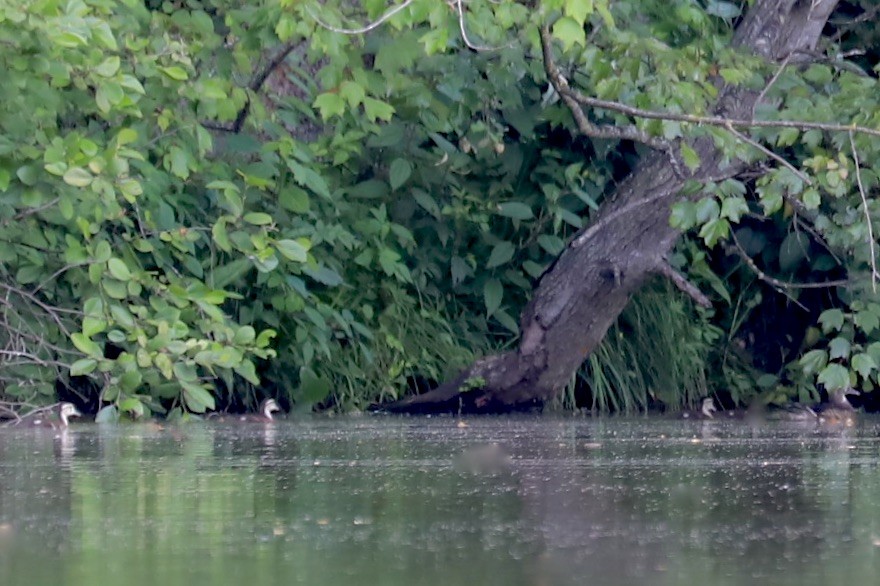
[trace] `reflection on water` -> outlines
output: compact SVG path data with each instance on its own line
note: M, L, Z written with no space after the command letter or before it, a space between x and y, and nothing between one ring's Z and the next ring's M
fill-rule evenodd
M430 419L382 418L311 419L274 425L195 425L177 428L75 426L65 432L0 428L0 584L14 586L255 584L364 585L749 584L869 584L880 571L880 422L870 419L854 429L827 431L781 423L756 428L743 423L615 419L598 420L542 418Z

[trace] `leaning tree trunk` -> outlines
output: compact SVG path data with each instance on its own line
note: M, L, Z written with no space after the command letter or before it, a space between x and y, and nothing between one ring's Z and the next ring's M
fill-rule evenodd
M571 379L572 375L604 337L633 294L650 276L660 274L673 278L681 288L689 285L669 267L665 258L681 234L669 225L670 208L687 180L710 181L734 176L745 168L740 162L727 162L710 138L690 142L701 158L701 166L690 176L681 170L685 167L668 152L658 151L648 156L621 186L591 224L573 238L548 272L543 277L521 317L521 340L516 350L479 359L454 379L433 390L389 405L390 410L409 411L459 409L470 411L495 411L554 397ZM837 0L757 0L735 32L733 44L775 62L799 51L813 49ZM732 119L751 119L760 92L722 85L713 113Z

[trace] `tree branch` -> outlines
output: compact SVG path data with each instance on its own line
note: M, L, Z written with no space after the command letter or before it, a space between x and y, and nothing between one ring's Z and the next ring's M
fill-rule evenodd
M683 275L677 271L666 261L663 260L658 263L656 270L657 273L671 280L674 285L681 291L691 298L694 302L703 307L707 308L711 307L711 302L706 295L701 292L699 288L692 283Z
M255 93L259 92L265 82L271 74L287 57L297 45L295 42L287 42L261 67L256 70L246 88L249 92L246 103L239 111L234 121L230 123L226 123L214 121L203 121L202 124L206 129L235 133L240 132L250 112L251 102L251 98L250 93Z
M667 141L654 137L634 126L623 126L597 125L590 122L580 106L577 97L579 93L571 89L567 81L560 71L554 59L552 49L552 38L549 29L549 25L545 24L540 31L545 70L553 88L562 99L572 114L579 130L583 134L592 138L627 140L638 142L659 150L667 151L671 147Z

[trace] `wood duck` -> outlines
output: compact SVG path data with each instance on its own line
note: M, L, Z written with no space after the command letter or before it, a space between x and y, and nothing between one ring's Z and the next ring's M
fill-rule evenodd
M246 422L254 422L269 423L274 421L273 413L282 411L275 400L271 398L264 399L259 405L258 413L239 416L239 421Z
M856 410L847 398L847 395L860 395L860 391L850 388L836 390L830 394L828 403L821 406L817 411L817 415L819 423L834 426L841 425L849 427L855 425L856 421Z
M714 419L713 413L718 411L713 399L710 397L705 397L701 403L701 409L698 411L686 411L682 413L682 418L689 419Z
M26 424L33 427L38 427L56 429L64 429L68 427L70 417L81 417L82 415L72 403L66 402L62 402L50 409L40 413L28 420Z

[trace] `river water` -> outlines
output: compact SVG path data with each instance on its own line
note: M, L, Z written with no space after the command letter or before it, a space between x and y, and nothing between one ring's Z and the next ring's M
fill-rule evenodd
M179 427L75 425L65 432L0 428L0 583L4 586L205 585L422 585L743 584L873 584L880 573L880 420L863 420L856 428L828 429L784 423L751 425L742 422L537 417L495 418L404 418L376 417L298 419L270 425L192 424Z

